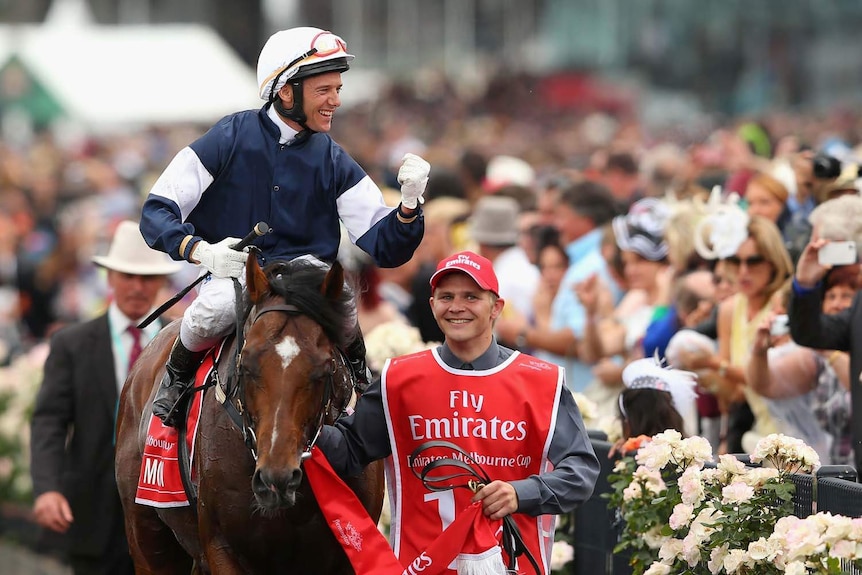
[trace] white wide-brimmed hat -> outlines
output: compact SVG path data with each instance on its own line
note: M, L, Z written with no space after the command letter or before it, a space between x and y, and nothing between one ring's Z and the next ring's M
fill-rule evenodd
M168 275L179 271L181 267L179 263L174 261L166 254L153 249L148 246L140 232L138 222L126 220L117 225L107 256L93 256L92 261L97 265L110 270L136 275Z

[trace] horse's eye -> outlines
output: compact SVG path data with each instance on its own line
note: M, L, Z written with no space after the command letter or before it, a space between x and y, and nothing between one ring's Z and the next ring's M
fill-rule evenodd
M259 374L258 367L243 363L239 367L239 373L240 377L251 379L257 378Z
M317 368L309 373L308 378L308 382L311 384L315 384L324 380L329 374L328 370L321 368Z

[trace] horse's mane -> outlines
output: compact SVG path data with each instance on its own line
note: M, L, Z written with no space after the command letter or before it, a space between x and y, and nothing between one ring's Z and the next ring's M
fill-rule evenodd
M351 290L344 289L337 300L328 299L321 291L321 286L329 268L307 260L298 259L286 262L282 261L267 264L264 269L272 293L284 298L286 302L295 306L305 315L319 324L329 339L336 345L344 346L347 334L344 328L346 318L351 312Z

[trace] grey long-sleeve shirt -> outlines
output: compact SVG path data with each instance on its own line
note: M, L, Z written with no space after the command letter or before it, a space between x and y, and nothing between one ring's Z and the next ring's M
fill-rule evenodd
M518 511L532 516L568 513L591 496L600 470L600 466L585 429L580 413L568 388L563 384L555 427L548 455L554 470L511 482L518 497ZM377 378L358 402L354 414L338 421L335 426L324 426L317 444L322 450L336 472L343 477L357 475L368 463L392 455L381 391L381 380ZM515 352L493 341L488 350L471 363L472 369L479 371L488 370L500 365ZM448 366L460 369L470 369L444 344L437 349L441 358Z

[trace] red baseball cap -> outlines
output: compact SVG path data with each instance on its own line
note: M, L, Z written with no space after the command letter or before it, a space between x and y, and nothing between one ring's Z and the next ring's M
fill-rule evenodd
M452 255L440 261L435 272L431 277L429 282L432 290L436 288L441 278L449 273L458 271L468 274L482 289L493 292L499 298L499 285L491 261L471 251L463 251Z

